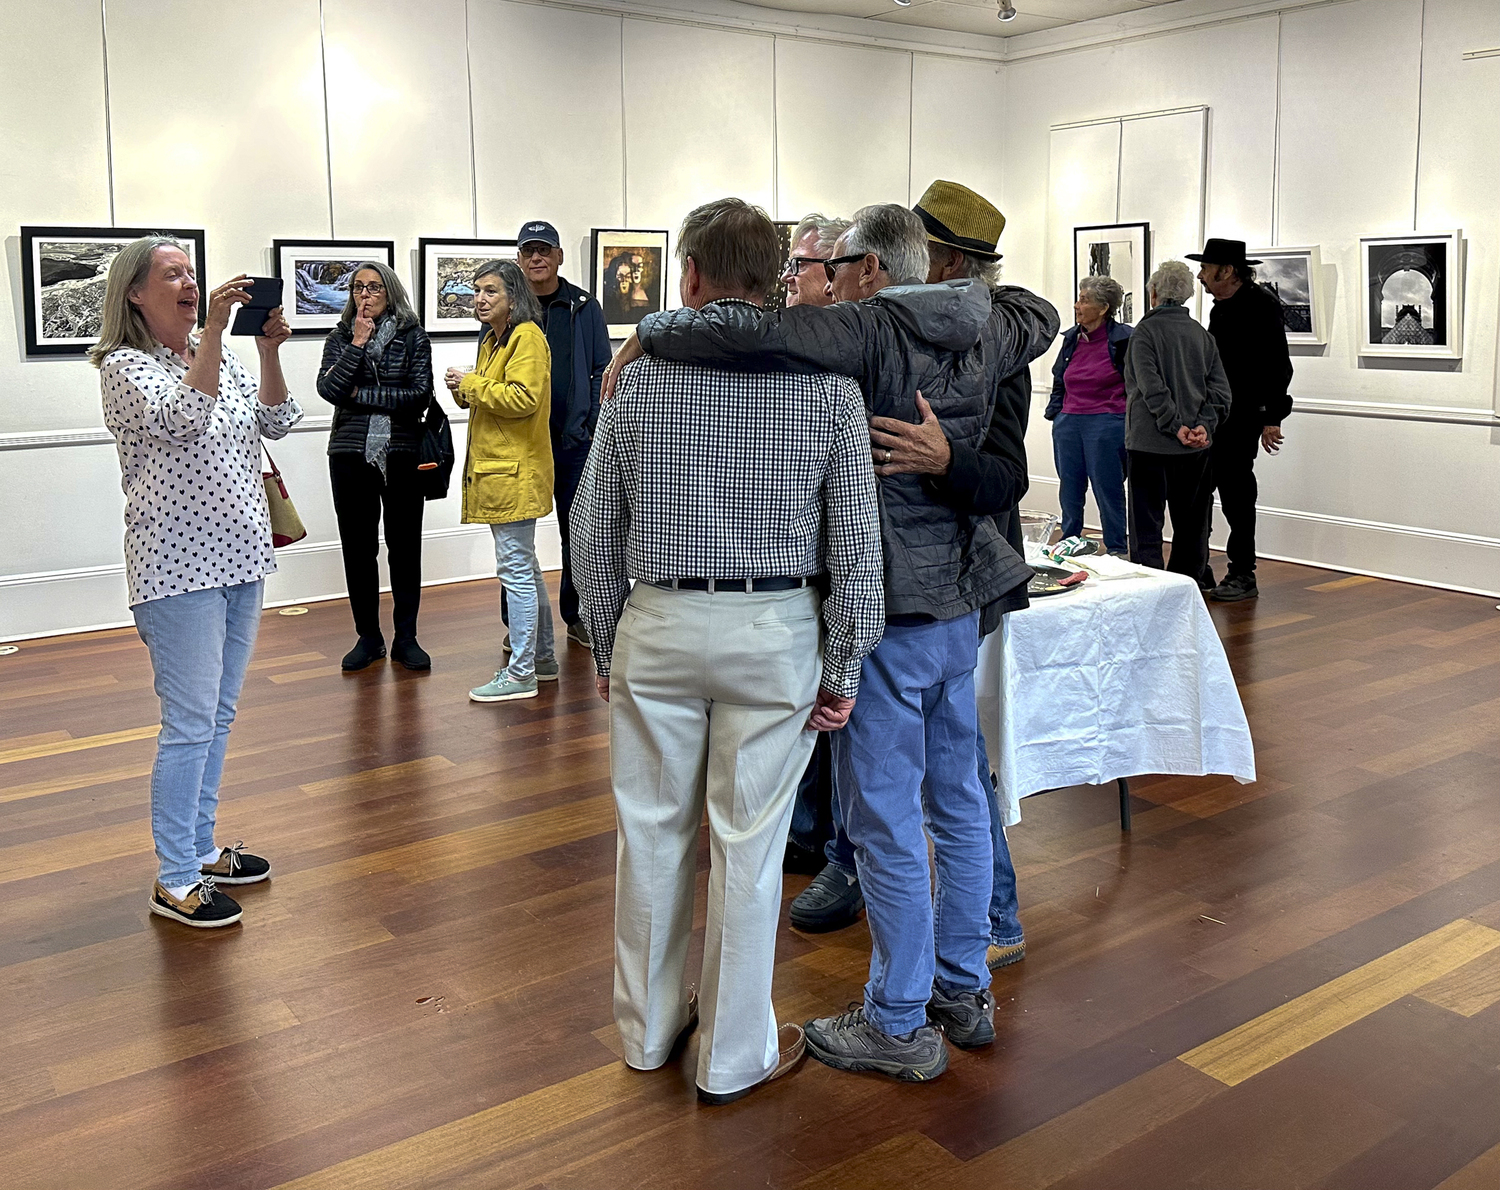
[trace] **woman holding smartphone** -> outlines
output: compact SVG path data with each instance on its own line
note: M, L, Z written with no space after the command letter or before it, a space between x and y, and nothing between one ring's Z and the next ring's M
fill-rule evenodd
M236 277L211 292L205 327L195 334L200 293L191 258L169 237L149 236L127 245L113 260L107 276L101 337L88 356L100 371L105 422L116 439L125 496L125 558L131 610L140 636L149 650L162 722L151 779L151 821L160 870L149 903L150 912L199 928L227 926L241 919L240 906L214 885L261 882L271 871L265 859L214 843L220 782L231 723L258 629L265 575L276 571L260 458L262 438L280 439L303 415L287 390L278 351L291 332L280 307L270 312L256 341L261 364L258 382L222 342L233 306L248 302L248 277Z
M468 449L463 476L463 522L490 524L495 544L497 572L508 599L512 654L509 664L495 674L494 680L470 691L471 701L494 702L537 697L538 681L556 681L558 674L550 604L535 548L535 523L552 509L553 473L550 432L550 348L540 325L541 309L517 263L491 261L475 272L475 315L488 326L474 372L449 367L445 380L458 405L470 409Z
M432 660L417 642L416 624L420 601L423 494L418 485L418 466L423 416L433 394L431 346L400 280L385 263L369 262L355 270L343 316L326 338L317 384L318 394L335 408L328 450L333 499L338 523L349 599L358 641L342 661L343 671L360 671L387 654L379 616L378 531L383 515L394 608L394 628L390 656L409 670L430 670Z

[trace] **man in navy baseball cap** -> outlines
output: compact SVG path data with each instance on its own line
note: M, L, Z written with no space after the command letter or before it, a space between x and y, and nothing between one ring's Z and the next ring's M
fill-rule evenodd
M592 295L558 275L565 258L559 231L545 219L523 222L517 235L517 261L542 309L541 323L551 350L551 440L554 464L554 498L562 542L562 574L559 595L559 611L570 640L589 648L593 647L586 624L582 621L572 572L569 514L589 451L598 414L602 377L612 355L602 309Z

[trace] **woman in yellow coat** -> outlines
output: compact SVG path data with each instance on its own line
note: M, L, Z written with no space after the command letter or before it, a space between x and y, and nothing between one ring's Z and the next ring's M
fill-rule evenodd
M474 277L476 316L490 327L482 342L475 371L450 368L445 380L457 404L470 410L467 456L463 474L463 523L489 523L494 537L497 573L509 601L511 661L487 683L469 692L476 702L494 702L536 697L538 682L558 679L550 605L535 547L536 521L552 510L553 468L550 439L550 348L539 323L541 309L517 264L499 260L481 266Z

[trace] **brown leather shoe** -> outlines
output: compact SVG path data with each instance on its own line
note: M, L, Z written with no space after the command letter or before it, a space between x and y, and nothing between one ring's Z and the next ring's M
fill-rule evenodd
M789 1023L781 1025L778 1035L779 1056L778 1063L771 1073L758 1082L736 1091L721 1093L710 1092L698 1086L697 1093L700 1102L711 1105L722 1105L731 1103L743 1098L752 1092L792 1071L804 1059L806 1048L806 1038L801 1026Z

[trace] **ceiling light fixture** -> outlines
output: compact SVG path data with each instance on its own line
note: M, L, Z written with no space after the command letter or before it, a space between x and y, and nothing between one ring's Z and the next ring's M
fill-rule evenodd
M1008 22L1014 20L1017 15L1017 11L1012 0L999 0L999 4L998 19L1003 22Z
M897 5L903 7L910 7L914 0L893 0Z

